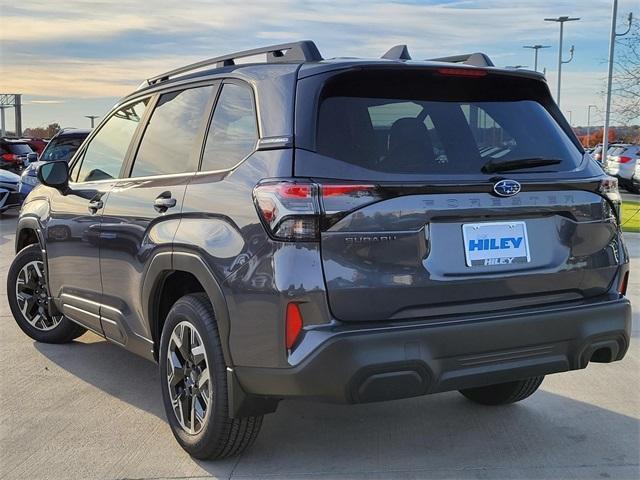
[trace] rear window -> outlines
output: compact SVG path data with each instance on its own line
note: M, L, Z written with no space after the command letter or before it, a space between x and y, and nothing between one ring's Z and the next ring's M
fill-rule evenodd
M25 143L7 143L5 148L11 153L20 155L22 154L26 154L33 153L33 151L29 145Z
M316 127L316 153L333 159L325 165L330 168L333 160L346 163L359 170L357 177L362 179L364 171L372 172L371 178L379 178L379 174L478 174L487 162L507 162L528 159L559 159L557 164L524 169L517 172L563 171L575 169L581 160L582 154L539 100L549 95L537 85L538 81L495 77L475 78L446 77L424 72L418 73L381 73L357 79L356 73L328 85L321 96Z

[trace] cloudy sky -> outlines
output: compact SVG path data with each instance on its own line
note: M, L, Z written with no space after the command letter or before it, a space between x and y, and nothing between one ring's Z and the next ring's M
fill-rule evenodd
M301 39L314 39L325 58L337 56L379 56L394 44L406 43L414 59L480 51L487 52L498 66L517 65L533 66L533 52L522 45L541 43L552 47L541 51L539 68L546 67L548 79L555 93L558 46L558 25L542 19L562 15L580 16L582 21L565 24L565 52L572 43L576 48L574 61L563 67L562 108L575 124L586 124L587 105L594 104L602 109L611 8L611 0L410 0L378 1L334 0L316 1L290 0L238 1L199 0L95 1L69 0L62 3L49 0L0 0L0 93L20 93L24 94L23 127L43 126L55 121L64 126L87 126L89 121L83 115L103 115L119 98L132 90L145 78L180 65L233 51ZM619 0L620 24L629 10L640 16L640 0ZM7 119L12 126L13 116L7 111Z

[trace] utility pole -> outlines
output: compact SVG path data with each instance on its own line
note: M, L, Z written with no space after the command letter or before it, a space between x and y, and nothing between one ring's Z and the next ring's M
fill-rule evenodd
M527 45L522 47L524 48L533 49L534 51L534 71L537 71L538 65L538 51L541 49L546 48L550 48L550 46L549 46L537 44L535 45Z
M608 139L610 116L612 85L612 81L614 57L614 53L616 37L626 35L631 29L633 18L631 11L628 15L628 27L626 31L622 33L616 33L617 7L617 0L613 0L610 39L609 49L608 70L607 89L605 111L605 118L603 132L603 147L602 154L603 162L606 161L606 155L608 148Z
M564 23L570 21L576 21L581 19L579 17L573 18L566 16L562 16L555 18L545 18L544 21L550 21L560 23L559 49L558 58L558 70L557 89L556 102L559 107L560 105L561 83L561 76L562 64L568 63L572 61L574 54L574 47L572 44L570 51L570 57L567 61L562 60L563 52L563 33Z
M6 134L5 115L5 108L9 108L8 107L4 105L0 105L0 136L5 138Z
M91 119L90 120L91 122L91 127L93 130L94 126L94 123L95 119L99 118L99 116L93 115L88 115L84 117Z
M591 104L589 105L588 106L587 127L587 147L590 147L590 129L591 125L590 120L590 114L591 108L596 108L596 105Z

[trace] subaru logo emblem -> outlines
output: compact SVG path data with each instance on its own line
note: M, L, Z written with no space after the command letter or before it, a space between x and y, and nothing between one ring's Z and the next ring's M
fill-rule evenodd
M502 180L494 184L493 189L496 194L503 197L513 196L517 194L521 191L521 186L519 182L512 180Z

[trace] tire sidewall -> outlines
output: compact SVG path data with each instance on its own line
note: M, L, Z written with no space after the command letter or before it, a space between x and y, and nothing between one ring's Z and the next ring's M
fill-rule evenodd
M14 259L9 269L7 277L7 295L10 309L17 324L29 337L37 341L45 343L58 343L62 341L66 341L70 330L78 328L69 319L63 318L54 329L45 331L37 329L28 322L24 317L18 305L16 294L16 284L18 275L22 268L28 263L34 261L39 261L44 262L41 250L39 244L33 244L26 247L19 252Z
M215 321L209 310L204 316L206 306L203 300L192 294L177 301L170 311L165 322L161 336L159 360L162 397L168 422L176 439L187 452L196 457L219 438L223 427L221 420L228 417L226 390L225 367L220 350ZM189 434L181 426L173 410L167 380L167 363L169 340L175 326L184 321L190 323L192 327L196 329L203 342L207 358L212 390L212 397L204 419L204 426L198 434ZM196 307L199 302L204 309Z

